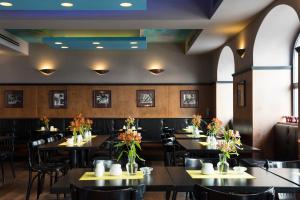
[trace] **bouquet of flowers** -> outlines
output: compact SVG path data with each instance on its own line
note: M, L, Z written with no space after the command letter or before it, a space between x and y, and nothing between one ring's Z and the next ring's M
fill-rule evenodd
M40 120L42 125L46 127L46 130L49 130L49 123L50 121L47 116L45 116L45 115L41 117Z
M128 130L131 126L134 126L135 120L135 119L129 116L125 121L126 126Z
M115 147L122 148L122 150L117 159L119 161L124 154L127 154L128 159L128 163L126 164L126 168L129 174L135 174L138 168L136 161L135 163L136 158L137 158L142 161L145 161L138 155L137 150L137 149L141 150L141 148L140 144L142 139L141 134L136 131L128 130L124 132L123 132L118 135L118 139L119 141L115 146Z
M91 129L91 125L93 124L92 120L84 118L81 113L74 117L73 121L71 121L70 125L70 129L73 133L73 135L76 139L77 135L83 135L86 131L90 131Z
M193 126L199 128L201 124L202 120L202 116L200 115L193 115L192 124Z
M213 118L211 123L208 124L207 128L207 132L209 136L215 136L221 131L222 127L222 121L221 121L217 118Z
M237 151L238 149L242 149L242 145L239 132L238 131L230 130L223 130L223 132L221 134L221 136L225 139L221 141L220 141L217 146L218 148L222 153L219 155L220 159L218 165L217 163L218 171L223 174L226 173L229 169L229 164L227 163L227 159L230 159L231 155L235 155L237 156L239 155Z

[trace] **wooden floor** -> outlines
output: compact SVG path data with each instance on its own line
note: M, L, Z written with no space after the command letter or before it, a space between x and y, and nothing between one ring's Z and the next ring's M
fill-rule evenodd
M14 180L10 169L7 165L5 171L5 180L6 178L5 184L0 184L0 200L24 200L25 198L26 191L28 178L28 172L26 164L22 162L17 162L16 165L16 172L17 176ZM145 200L160 200L165 199L164 193L154 193L150 192L152 193L146 193L145 196ZM45 189L43 193L40 197L41 200L52 200L56 199L56 195L49 194L49 185L46 184L46 185ZM29 199L36 199L36 190L35 186L32 190L31 198ZM177 199L185 199L185 195L184 194L180 194ZM155 165L162 165L162 162L156 162L152 164ZM48 183L47 179L45 183ZM62 195L61 198L62 200Z

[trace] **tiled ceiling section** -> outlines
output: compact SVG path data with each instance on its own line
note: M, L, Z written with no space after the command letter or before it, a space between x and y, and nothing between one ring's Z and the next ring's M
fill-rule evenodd
M147 10L147 0L65 0L67 1L59 0L6 0L4 5L3 2L1 7L0 5L0 10L5 10L32 11L37 10L35 11L42 10L48 11L65 10L83 10L81 11L90 10L129 10Z

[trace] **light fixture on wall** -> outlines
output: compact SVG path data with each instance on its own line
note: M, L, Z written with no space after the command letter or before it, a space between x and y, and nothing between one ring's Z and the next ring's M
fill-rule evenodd
M154 69L149 69L148 71L154 75L158 75L166 70L162 69L156 68Z
M48 76L54 73L55 72L57 71L54 69L50 69L44 68L46 69L41 69L38 71L44 75L47 75Z
M246 49L245 48L239 48L241 49L237 49L236 52L242 59L245 55L246 51Z
M92 70L95 72L100 75L103 75L109 72L109 70L105 69L99 69L95 70Z
M294 49L299 53L300 53L300 46L299 46Z

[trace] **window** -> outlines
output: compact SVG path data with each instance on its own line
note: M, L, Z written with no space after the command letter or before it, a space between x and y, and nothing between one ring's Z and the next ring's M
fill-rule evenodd
M293 53L293 78L292 76L293 81L292 85L293 107L293 116L298 117L298 54L296 50L294 48ZM297 39L294 47L296 47L300 46L300 34Z

